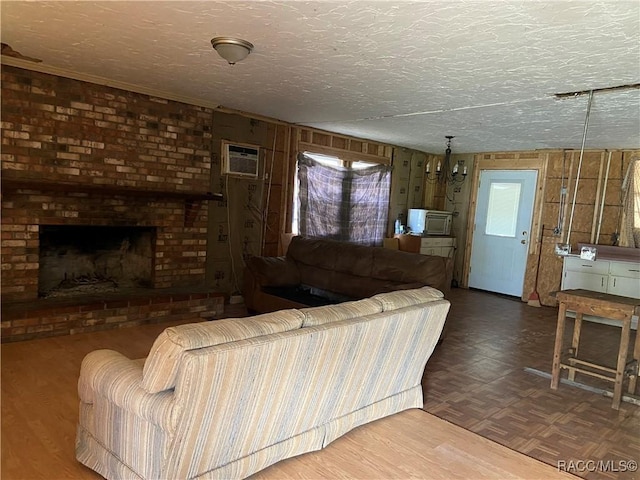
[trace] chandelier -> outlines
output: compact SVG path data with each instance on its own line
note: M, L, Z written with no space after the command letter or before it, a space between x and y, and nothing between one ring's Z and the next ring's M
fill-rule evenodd
M467 166L463 166L461 173L458 161L451 167L451 140L456 137L448 135L444 137L447 139L445 157L443 161L438 160L434 170L432 168L431 161L426 162L425 177L427 182L448 185L462 184L465 180L467 175Z

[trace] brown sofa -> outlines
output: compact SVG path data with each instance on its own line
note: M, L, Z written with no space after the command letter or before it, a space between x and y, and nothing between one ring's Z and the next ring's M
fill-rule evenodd
M451 283L453 268L452 259L393 250L380 247L371 247L321 239L311 239L298 236L292 238L285 257L249 257L245 268L243 293L246 306L252 312L264 313L284 309L323 305L366 298L379 293L430 286L448 294Z

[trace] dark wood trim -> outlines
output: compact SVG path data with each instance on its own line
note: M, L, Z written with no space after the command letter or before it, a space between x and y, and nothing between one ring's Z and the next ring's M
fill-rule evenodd
M10 190L33 190L63 192L67 193L72 192L105 195L140 197L153 197L186 199L192 201L214 200L219 201L223 201L223 195L220 193L187 191L170 191L113 185L66 182L64 181L53 181L42 179L27 179L7 178L6 172L3 172L1 183L3 191Z

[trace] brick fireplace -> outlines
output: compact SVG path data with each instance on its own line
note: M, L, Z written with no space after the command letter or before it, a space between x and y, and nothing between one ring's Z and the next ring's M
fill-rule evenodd
M211 138L211 110L84 82L2 66L2 341L79 332L174 319L198 318L222 313L222 295L211 292L204 283L207 239L207 202L221 199L210 192Z
M134 292L152 287L156 229L152 227L98 226L41 225L39 233L39 265L38 294L40 298L80 297L84 295L129 292Z

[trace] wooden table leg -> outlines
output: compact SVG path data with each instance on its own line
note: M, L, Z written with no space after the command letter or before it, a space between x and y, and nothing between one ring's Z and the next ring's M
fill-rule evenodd
M583 312L576 312L575 322L574 324L572 342L572 358L578 358L579 339L580 341L581 330L583 319ZM569 368L568 380L575 381L576 372L574 368ZM569 358L569 362L572 366L574 364Z
M623 320L623 321L620 339L620 344L616 370L612 407L613 409L619 410L622 394L622 386L624 378L624 373L630 336L630 328L631 318L630 316Z
M628 392L633 395L635 392L637 383L638 375L640 375L640 320L638 323L638 328L635 334L635 340L633 354L633 358L636 363L635 369L636 368L635 374L631 377L629 381Z
M566 318L566 310L567 312L566 304L561 302L559 305L555 343L552 370L551 389L557 389L559 384L560 376L560 368L562 348Z

